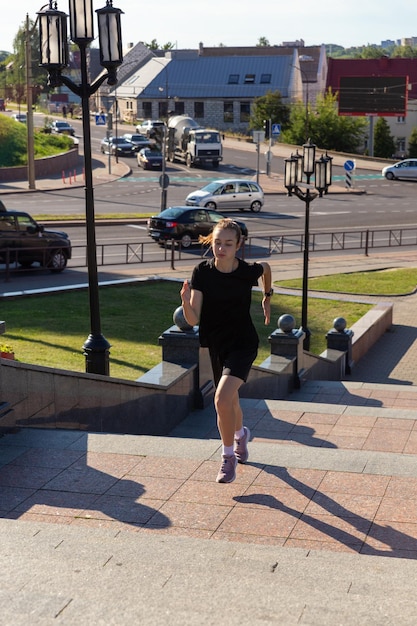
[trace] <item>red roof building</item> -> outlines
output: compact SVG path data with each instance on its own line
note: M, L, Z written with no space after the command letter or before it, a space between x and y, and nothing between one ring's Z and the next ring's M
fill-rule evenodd
M363 79L369 78L369 85L370 89L378 83L377 78L386 79L387 85L397 83L393 79L398 78L397 84L402 90L402 99L405 103L403 115L399 108L397 114L394 107L390 113L366 111L365 94L362 99L360 92L356 94L355 105L356 111L352 110L349 112L343 107L344 114L356 115L361 113L370 118L370 129L375 121L371 118L381 115L386 119L397 146L395 157L403 158L406 154L408 149L408 140L413 129L417 124L417 60L409 58L392 58L384 56L377 59L328 59L328 69L326 87L339 95L339 104L344 101L346 94L341 91L348 82L347 77L358 77L358 85L364 85ZM363 100L363 106L361 110L361 99ZM385 84L382 79L380 84Z

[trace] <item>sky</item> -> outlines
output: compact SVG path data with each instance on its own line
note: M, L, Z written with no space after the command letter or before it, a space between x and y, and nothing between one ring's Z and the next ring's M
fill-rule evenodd
M201 41L206 47L222 45L229 46L255 46L261 37L266 38L271 45L279 45L287 41L304 40L305 45L336 44L345 47L377 44L386 39L395 41L404 37L417 36L417 3L406 0L398 11L390 0L349 0L345 2L330 0L298 0L294 2L273 2L269 0L238 0L214 0L197 2L193 0L156 0L152 3L135 0L113 0L113 6L122 9L122 34L123 44L143 42L148 43L155 39L160 45L170 42L178 49L187 48L197 49ZM0 23L0 50L13 51L13 40L20 26L25 23L27 13L35 21L37 13L44 5L47 0L20 0L7 5L7 11ZM58 0L58 10L68 12L68 1ZM105 6L105 0L94 0L94 10Z

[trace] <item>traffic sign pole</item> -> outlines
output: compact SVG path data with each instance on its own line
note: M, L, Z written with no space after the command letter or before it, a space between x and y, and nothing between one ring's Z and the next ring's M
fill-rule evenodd
M353 185L353 172L356 166L355 162L352 160L348 160L344 162L345 176L345 185L347 189L351 189Z

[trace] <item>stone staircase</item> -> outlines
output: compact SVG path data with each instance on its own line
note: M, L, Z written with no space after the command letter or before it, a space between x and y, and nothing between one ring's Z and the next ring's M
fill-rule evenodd
M415 625L417 618L415 580L417 573L417 386L313 381L283 400L242 399L246 422L252 433L249 463L239 466L235 483L219 486L215 481L219 463L220 445L212 406L193 412L166 437L110 434L63 430L21 429L0 438L1 530L3 543L4 624L20 623L25 612L34 620L59 614L62 624L89 623L118 624L136 620L144 624L217 624L226 613L228 624L338 625ZM45 599L45 588L54 601L50 608Z

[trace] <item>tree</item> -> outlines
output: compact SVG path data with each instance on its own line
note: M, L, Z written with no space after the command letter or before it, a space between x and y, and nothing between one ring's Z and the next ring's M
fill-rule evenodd
M380 47L373 45L369 45L364 47L356 54L356 58L371 59L375 59L383 57L385 55L385 51Z
M363 144L368 122L362 117L339 116L337 108L337 94L332 94L330 90L325 95L317 96L315 111L309 104L308 111L308 123L309 137L319 148L344 152L357 152ZM292 144L301 145L305 142L306 116L306 109L304 103L298 102L292 106L289 127L283 134L283 141Z
M265 37L261 37L258 40L258 44L257 42L256 47L266 47L270 46L270 44L269 40Z
M162 45L158 44L157 40L153 39L150 43L144 43L144 45L153 51L160 50L170 50L174 48L175 44L170 42L168 42Z
M8 56L4 61L2 65L5 71L0 71L0 87L7 96L21 102L25 100L26 84L26 41L27 37L26 22L24 22L18 30L13 42L13 53ZM38 29L33 20L29 20L29 41L31 53L31 71L34 96L40 91L46 88L48 79L48 75L44 68L39 68L39 34Z
M408 146L408 157L413 158L417 158L417 127L414 127L411 133Z
M387 158L391 158L395 152L396 148L393 136L391 135L389 126L385 118L379 117L375 125L374 134L374 154L376 157Z
M288 127L290 112L289 107L283 103L281 93L278 91L268 91L265 95L254 99L249 124L249 129L262 129L264 125L264 120L270 119L273 123L279 123L284 128Z

